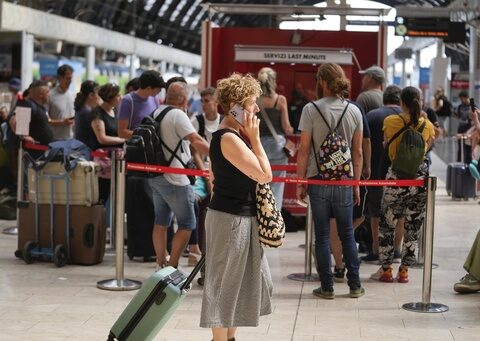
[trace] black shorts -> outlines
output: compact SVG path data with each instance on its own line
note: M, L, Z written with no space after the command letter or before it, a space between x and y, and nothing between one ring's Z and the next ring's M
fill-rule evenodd
M363 216L364 216L365 212L366 204L366 198L368 191L366 186L360 186L360 201L359 205L355 205L353 208L353 220L357 219Z
M369 187L368 189L367 202L367 209L370 217L377 218L381 217L381 207L383 192L383 187Z

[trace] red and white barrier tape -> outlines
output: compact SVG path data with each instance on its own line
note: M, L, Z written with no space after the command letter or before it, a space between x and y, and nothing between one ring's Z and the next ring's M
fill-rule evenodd
M342 180L334 181L296 178L278 177L273 177L272 182L280 182L300 184L325 185L350 186L367 186L382 187L386 186L397 187L425 187L425 180L420 179L420 180L413 179L409 180ZM177 174L208 177L210 173L206 170L175 168L162 166L141 164L137 163L126 163L126 169L132 171Z
M382 187L386 186L405 187L425 187L425 180L417 180L413 179L405 180L340 180L334 181L296 178L278 177L273 177L272 182L279 182L299 184L326 185L349 186L367 186ZM126 163L126 169L132 171L149 172L199 176L206 177L210 176L208 170L189 169L168 167L135 163ZM287 165L272 165L272 171L281 171L296 172L296 166L291 164ZM44 151L48 150L48 146L40 145L25 141L23 145L25 149ZM108 157L110 153L102 151L94 151L90 154L94 157Z

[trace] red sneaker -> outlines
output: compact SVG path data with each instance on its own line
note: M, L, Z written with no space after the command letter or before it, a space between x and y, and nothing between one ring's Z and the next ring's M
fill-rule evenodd
M377 270L378 271L370 276L371 279L380 281L385 282L393 282L393 271L392 267L385 269L382 266Z
M409 282L408 273L408 268L400 267L398 271L398 273L396 278L399 283L407 283Z

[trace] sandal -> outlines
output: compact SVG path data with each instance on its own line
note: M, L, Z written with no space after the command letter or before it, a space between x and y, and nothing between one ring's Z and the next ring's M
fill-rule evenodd
M188 266L195 266L197 264L201 257L201 254L197 254L197 253L190 252L188 256Z

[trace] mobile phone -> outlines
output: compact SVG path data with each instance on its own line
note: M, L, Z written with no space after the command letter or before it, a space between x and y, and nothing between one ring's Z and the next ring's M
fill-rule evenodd
M470 103L471 109L474 113L475 111L475 107L476 109L474 98L470 98Z
M243 126L244 124L244 113L245 109L241 106L239 104L235 104L230 110L229 112L236 120L239 123Z

